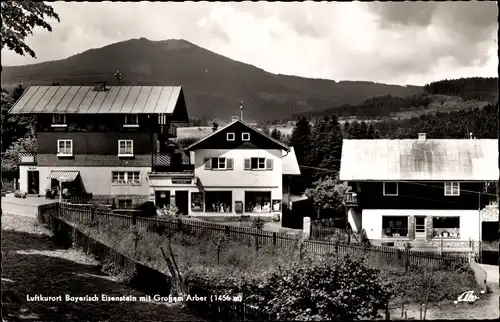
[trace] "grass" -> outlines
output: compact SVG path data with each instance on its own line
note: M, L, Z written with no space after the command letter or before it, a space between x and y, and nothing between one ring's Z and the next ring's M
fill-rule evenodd
M192 276L201 277L214 281L218 280L249 281L262 280L281 267L289 267L303 264L298 246L264 246L257 251L255 247L235 240L226 240L221 243L218 253L217 240L213 235L208 233L198 234L188 234L184 232L175 231L170 233L170 244L174 253L181 272L185 276ZM410 272L405 272L404 264L396 260L388 260L384 257L371 254L362 259L368 267L378 268L384 281L389 281L393 282L395 289L394 303L411 302L424 302L429 286L432 291L429 295L429 302L452 301L465 291L474 290L479 290L473 273L467 265L458 266L448 269L430 271L422 268L412 268ZM119 226L115 224L104 224L97 229L80 222L80 227L87 233L111 247L152 267L164 272L169 272L159 247L168 247L169 238L166 234L162 235L140 228L139 232L140 238L137 242L137 250L135 246L133 228ZM318 258L310 254L305 254L313 260Z
M167 306L166 304L138 302L60 302L26 302L26 295L58 296L68 294L72 296L81 296L97 294L105 294L113 296L133 295L137 297L145 294L118 282L113 278L102 272L99 263L80 252L73 249L61 249L53 243L48 231L36 223L35 218L21 217L16 215L2 214L2 311L4 321L16 321L22 319L30 319L40 321L115 321L119 316L121 321L188 321L201 320L189 312L177 306Z

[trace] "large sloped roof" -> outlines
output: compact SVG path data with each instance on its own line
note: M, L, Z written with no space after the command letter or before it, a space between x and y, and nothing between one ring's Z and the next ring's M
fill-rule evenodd
M415 139L407 139L405 140L344 140L343 144L340 175L340 180L347 181L376 181L405 180L409 181L428 180L438 180L445 181L449 180L466 181L495 181L499 180L498 153L498 139L429 139L422 141Z
M87 114L120 114L124 113L135 114L173 114L178 109L177 113L187 114L181 86L108 86L105 91L95 91L92 86L30 86L10 110L11 114L46 113Z

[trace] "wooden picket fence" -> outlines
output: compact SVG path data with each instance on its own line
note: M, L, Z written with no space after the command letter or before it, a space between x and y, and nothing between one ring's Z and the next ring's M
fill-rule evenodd
M125 227L133 226L146 228L163 227L177 231L182 231L190 234L217 233L224 233L232 239L245 242L258 248L265 245L292 246L297 245L298 238L285 232L273 232L253 228L239 227L207 222L184 219L180 219L173 221L168 221L160 219L139 217L133 212L132 215L114 214L109 209L97 209L90 205L77 205L62 203L39 206L39 216L43 217L42 213L46 212L56 214L60 218L70 222L93 221L112 223ZM356 244L349 245L338 242L332 242L313 240L304 240L302 244L303 249L313 254L320 255L330 254L360 256L371 254L400 261L408 265L432 268L437 268L458 263L468 263L468 258L459 255L444 253L436 253L420 251L398 249L394 247Z

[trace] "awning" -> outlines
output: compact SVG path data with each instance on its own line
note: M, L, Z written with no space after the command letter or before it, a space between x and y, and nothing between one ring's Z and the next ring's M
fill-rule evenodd
M48 179L56 179L60 181L64 181L68 182L73 181L76 179L79 174L79 171L51 171L50 175L49 173Z

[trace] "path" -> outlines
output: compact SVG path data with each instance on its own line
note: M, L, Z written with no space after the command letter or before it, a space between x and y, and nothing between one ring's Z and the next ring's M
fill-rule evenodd
M56 200L45 199L44 197L37 197L17 198L8 195L8 196L2 198L1 204L3 213L6 213L22 215L27 215L36 218L37 212L37 207L40 205L56 202Z
M8 321L25 320L66 321L203 321L192 313L179 307L161 303L140 302L136 301L128 302L85 301L76 303L68 301L27 301L27 295L60 296L64 298L66 294L72 296L99 295L104 294L115 297L132 295L138 298L145 294L120 283L114 278L102 273L99 264L81 252L73 249L61 249L54 244L50 237L50 233L33 218L5 213L2 216L2 297L10 295L10 298L3 298L3 320Z

